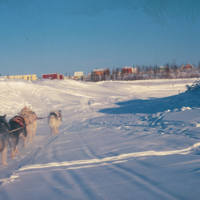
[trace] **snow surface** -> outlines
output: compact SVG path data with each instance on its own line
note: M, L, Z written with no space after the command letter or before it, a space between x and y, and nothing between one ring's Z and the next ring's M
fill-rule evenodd
M46 117L51 110L61 109L63 114L63 122L61 126L59 135L52 137L46 119L39 120L37 133L33 143L23 149L21 141L19 145L20 153L13 161L8 154L8 166L0 166L0 199L5 200L39 200L43 199L54 200L127 200L188 199L192 200L200 199L200 107L199 94L186 92L186 85L191 85L195 79L176 80L114 81L92 83L69 80L60 81L52 80L31 82L12 80L0 80L0 115L7 114L7 120L16 114L26 105L31 106L39 117Z

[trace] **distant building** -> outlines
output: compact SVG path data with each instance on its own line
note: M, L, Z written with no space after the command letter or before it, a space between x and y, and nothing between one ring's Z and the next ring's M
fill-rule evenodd
M159 69L160 73L161 72L165 71L166 67L167 66L160 66Z
M126 66L122 68L121 73L124 74L133 74L134 72L134 74L138 73L138 68L134 67Z
M43 79L47 79L54 80L54 79L63 80L64 79L64 75L56 73L51 73L53 74L43 74L42 77Z
M92 81L97 81L106 80L108 79L106 78L110 76L110 70L108 69L94 69L91 74L91 77Z
M96 75L109 75L110 74L110 70L108 69L94 69L92 73Z
M80 71L78 72L74 72L74 74L73 79L78 80L82 79L84 77L84 73Z
M187 65L182 65L181 68L182 71L189 71L193 69L194 68L193 65L189 64L185 64Z
M16 79L31 80L32 81L37 80L37 75L35 74L32 74L28 75L8 75L3 77L6 79Z

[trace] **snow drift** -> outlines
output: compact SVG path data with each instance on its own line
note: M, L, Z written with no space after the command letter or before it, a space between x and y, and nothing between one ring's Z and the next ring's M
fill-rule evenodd
M200 110L199 95L197 84L193 85L194 79L184 80L164 80L100 82L96 83L74 81L70 80L60 81L40 81L33 82L0 80L0 99L1 105L0 114L7 114L7 119L18 113L24 105L30 106L40 117L45 117L53 110L61 109L63 114L63 122L61 126L59 135L51 137L46 118L39 121L37 133L33 143L24 148L19 144L20 153L14 161L8 156L8 167L0 166L0 199L53 199L85 199L185 199L199 199L200 151Z

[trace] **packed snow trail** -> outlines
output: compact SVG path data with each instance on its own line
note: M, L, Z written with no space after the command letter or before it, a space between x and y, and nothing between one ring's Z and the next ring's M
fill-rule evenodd
M39 120L37 134L33 142L24 149L20 143L20 153L15 160L8 159L8 167L0 166L0 199L8 200L21 199L57 199L61 200L72 199L132 199L198 199L200 194L199 189L200 157L200 138L199 134L200 110L196 95L184 94L186 84L192 84L194 79L186 80L164 80L108 82L89 83L69 80L63 81L38 81L34 82L18 81L0 81L1 97L1 114L7 114L8 119L17 113L25 105L31 106L34 111L41 117L46 117L51 110L61 109L63 114L63 122L58 136L51 136L47 123L47 119ZM157 107L154 111L147 106Z
M37 164L23 167L18 170L19 172L22 171L32 170L49 168L54 167L72 167L69 169L73 169L73 165L75 170L76 168L76 166L80 168L85 167L83 166L90 167L89 165L92 165L92 168L95 164L97 166L100 164L113 163L117 163L122 161L126 161L125 159L135 158L139 157L156 156L164 156L178 154L183 155L191 153L192 151L200 146L200 141L199 143L195 143L195 144L187 148L178 150L164 151L151 151L137 152L125 154L120 154L122 155L108 157L100 159L82 160L72 161L60 162L56 162L44 164Z

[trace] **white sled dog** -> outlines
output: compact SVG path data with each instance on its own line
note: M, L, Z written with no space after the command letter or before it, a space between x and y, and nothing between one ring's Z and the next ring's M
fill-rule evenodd
M59 126L60 126L62 121L62 117L61 110L57 111L51 112L50 113L48 116L48 122L51 132L52 135L57 135L59 132Z

